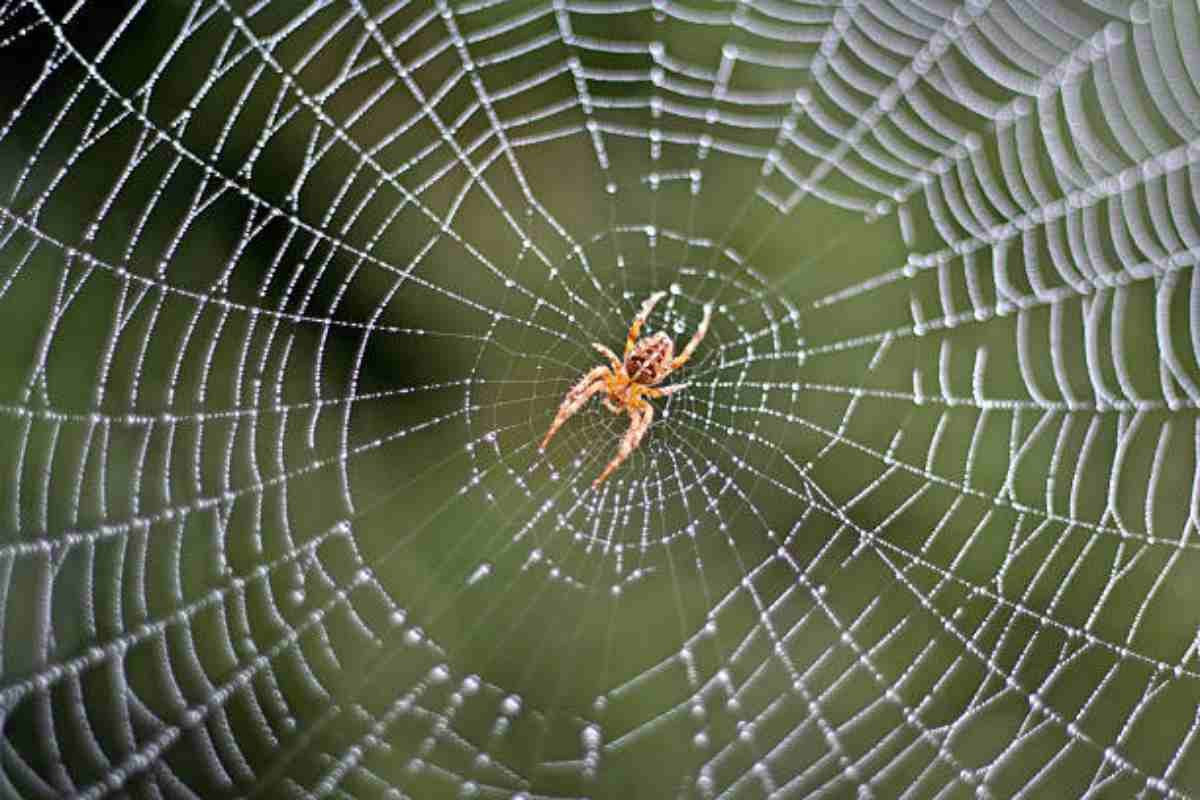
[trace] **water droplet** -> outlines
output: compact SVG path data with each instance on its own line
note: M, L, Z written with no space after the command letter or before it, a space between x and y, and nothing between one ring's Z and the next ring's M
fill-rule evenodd
M602 740L602 736L600 728L593 724L585 727L581 733L581 740L584 748L588 750L595 750L599 748Z
M502 713L511 716L518 714L520 712L522 703L520 696L514 694L508 696L502 701L501 708Z
M473 573L466 580L468 586L474 585L492 574L493 568L492 564L485 562L477 566Z

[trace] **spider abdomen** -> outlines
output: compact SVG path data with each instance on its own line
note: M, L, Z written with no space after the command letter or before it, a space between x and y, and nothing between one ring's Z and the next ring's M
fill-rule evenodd
M673 342L666 333L658 332L639 343L626 359L624 366L631 381L645 385L652 385L662 380L670 371L669 367L674 354Z

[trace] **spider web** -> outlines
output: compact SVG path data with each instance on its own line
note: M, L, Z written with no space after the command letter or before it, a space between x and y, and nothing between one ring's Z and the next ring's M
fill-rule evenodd
M1197 552L1200 121L1200 15L1194 2L984 0L405 2L64 2L0 1L0 326L0 468L0 795L18 797L837 797L1192 796L1200 793L1200 565ZM536 448L568 386L599 361L591 342L617 347L643 299L666 290L647 327L686 341L711 303L713 326L641 446L598 490L590 487L629 424L595 402L570 420L543 455Z

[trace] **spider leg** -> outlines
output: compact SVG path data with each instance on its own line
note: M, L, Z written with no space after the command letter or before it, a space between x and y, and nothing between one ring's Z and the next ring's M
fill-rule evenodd
M631 423L619 447L617 454L609 463L601 474L593 483L594 489L610 474L626 460L633 450L637 448L653 421L654 409L649 403L641 402L640 408L630 407L629 412L631 419Z
M656 398L666 397L689 387L691 383L683 383L664 387L646 387L641 389L640 393L647 397Z
M590 371L566 393L554 420L544 438L539 446L539 450L544 450L555 433L567 420L571 416L584 406L593 395L607 388L611 372L607 367L599 366Z
M671 365L671 369L677 369L690 359L695 350L699 345L706 334L711 320L713 308L711 305L706 305L704 309L704 315L700 325L695 334L681 353L672 360Z
M652 294L643 304L637 316L634 320L630 328L627 338L624 354L626 358L633 349L636 342L640 335L641 328L650 314L653 308L667 293L663 291L659 291Z
M619 375L623 367L621 361L612 350L608 348L604 345L593 341L592 346L609 360L614 375Z

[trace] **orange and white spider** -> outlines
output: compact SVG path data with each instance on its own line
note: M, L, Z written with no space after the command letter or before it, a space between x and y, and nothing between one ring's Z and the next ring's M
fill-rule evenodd
M660 331L641 341L639 335L642 327L654 307L667 293L659 291L653 294L644 302L628 333L622 361L607 347L597 342L591 345L609 360L610 366L599 366L591 370L566 393L554 420L539 447L543 451L559 428L597 393L606 389L604 404L614 415L627 411L632 421L616 454L592 485L596 487L637 448L653 421L654 409L644 398L666 397L687 387L688 383L656 388L668 375L688 361L706 334L712 316L712 307L706 305L701 325L679 356L674 356L674 343L668 334Z

